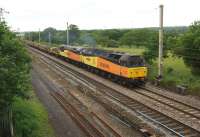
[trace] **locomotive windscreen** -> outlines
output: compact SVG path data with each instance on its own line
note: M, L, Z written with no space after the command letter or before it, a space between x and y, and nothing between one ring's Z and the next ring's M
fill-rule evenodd
M143 58L139 56L130 56L127 63L128 67L134 67L145 66L145 62Z
M145 66L145 62L144 59L140 56L135 56L127 55L123 55L120 59L120 63L122 66L131 67L136 67Z

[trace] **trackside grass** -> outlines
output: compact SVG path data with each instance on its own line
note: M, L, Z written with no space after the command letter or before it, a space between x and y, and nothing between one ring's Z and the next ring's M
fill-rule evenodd
M169 58L164 59L164 69L163 76L164 74L163 80L161 84L166 87L168 86L172 86L174 87L178 85L179 85L183 86L188 87L190 94L199 95L200 95L200 76L196 76L193 74L191 72L190 68L185 65L183 59L181 58L174 57L172 56L167 57ZM150 67L149 78L151 80L153 80L157 74L157 63L154 62Z
M25 100L27 99L16 98L13 108L13 114L15 134L16 137L55 137L53 130L49 123L48 119L48 115L45 109L39 101L34 94L33 94L30 99Z

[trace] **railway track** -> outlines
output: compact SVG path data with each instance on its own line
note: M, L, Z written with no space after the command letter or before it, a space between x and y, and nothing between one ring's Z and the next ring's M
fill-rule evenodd
M91 114L91 115L100 121L104 126L105 127L109 130L109 134L113 133L111 134L114 135L116 137L122 137L119 133L112 128L109 124L100 118L97 114L92 111ZM78 101L81 106L81 103L70 91L69 93L76 101L77 99L77 103Z
M118 132L117 130L112 128L106 120L102 119L102 116L100 116L95 112L92 111L88 112L90 113L86 112L86 115L83 115L87 109L86 110L85 105L83 109L79 109L83 106L82 102L75 97L70 91L66 93L68 93L67 98L66 97L64 94L63 88L60 89L60 86L55 86L54 83L50 84L48 84L52 82L48 79L46 79L43 77L40 78L44 80L44 84L51 88L51 90L50 94L61 106L66 112L70 114L71 117L76 123L83 131L88 137L92 137L90 136L97 137L105 137L109 136L116 137L123 137ZM76 102L75 104L68 101L68 98L70 94L70 98ZM84 117L89 117L89 121L87 118ZM96 133L96 134L94 133L95 131ZM48 82L45 81L47 80Z
M144 104L141 103L136 100L134 100L128 96L124 95L119 92L96 81L92 80L86 76L78 72L74 72L76 71L71 69L72 70L66 72L66 66L60 64L54 60L54 61L50 58L46 56L48 58L53 62L55 63L53 66L52 63L48 64L55 67L56 64L57 68L58 69L59 68L61 72L63 72L67 73L71 75L86 85L94 90L96 90L96 88L97 87L101 88L100 91L114 100L117 101L127 107L136 112L141 116L159 126L165 129L175 136L186 137L184 136L193 137L199 137L200 135L199 131L196 130L184 124L157 111L150 108ZM164 96L160 96L157 94L153 94L153 92L140 91L144 89L137 89L138 92L142 92L140 94L153 100L173 108L173 109L177 109L178 107L178 111L180 111L185 114L191 116L191 118L199 119L198 115L195 114L197 113L192 113L190 112L200 111L195 108L193 108L189 106L174 100L170 100L169 98L165 98ZM195 110L193 111L189 111L189 108ZM92 84L98 85L95 88L93 85ZM70 69L68 66L67 69Z
M88 137L105 137L103 133L99 130L92 124L76 109L60 94L56 92L54 93L52 92L50 93L55 99L62 107L69 115L70 113L71 118L76 122L78 126L80 126L81 129L85 132Z
M155 124L160 126L171 132L174 135L182 137L188 136L189 137L194 136L198 137L200 135L199 132L198 132L187 126L167 116L163 115L163 114L144 105L137 101L136 101L129 97L122 94L120 94L116 92L110 91L108 92L104 91L105 94L110 97L126 106L132 110L133 110L146 119L154 123Z
M196 107L194 107L190 105L179 101L172 98L167 97L161 94L154 92L153 90L141 87L139 88L141 89L134 89L134 91L145 96L150 98L156 101L164 104L170 107L178 110L188 115L188 119L190 117L191 119L195 119L200 121L200 109Z
M200 106L199 106L195 104L191 104L187 102L184 102L184 99L179 97L179 99L178 99L173 96L172 96L165 94L165 92L169 92L169 91L155 87L151 88L153 87L148 86L146 87L138 87L146 91L147 92L152 92L150 93L157 95L155 96L160 96L162 99L162 97L166 99L170 100L181 105L183 105L183 107L187 107L183 109L185 109L185 111L191 112L191 113L196 115L196 114L200 113L200 107ZM200 114L196 116L200 117Z

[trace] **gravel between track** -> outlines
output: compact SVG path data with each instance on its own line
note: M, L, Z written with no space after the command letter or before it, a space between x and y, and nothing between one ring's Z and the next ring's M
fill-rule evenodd
M67 115L57 102L49 95L49 89L43 82L41 78L41 75L34 69L36 69L35 67L32 71L32 82L33 88L36 93L36 94L45 107L47 111L49 116L49 120L53 127L56 135L58 137L85 137L85 135L69 116L70 115Z

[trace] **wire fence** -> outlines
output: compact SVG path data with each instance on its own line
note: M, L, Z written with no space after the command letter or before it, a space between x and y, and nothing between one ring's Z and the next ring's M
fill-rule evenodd
M12 122L12 110L9 108L1 110L0 115L0 137L11 137L13 136L13 132L12 129L13 131Z

